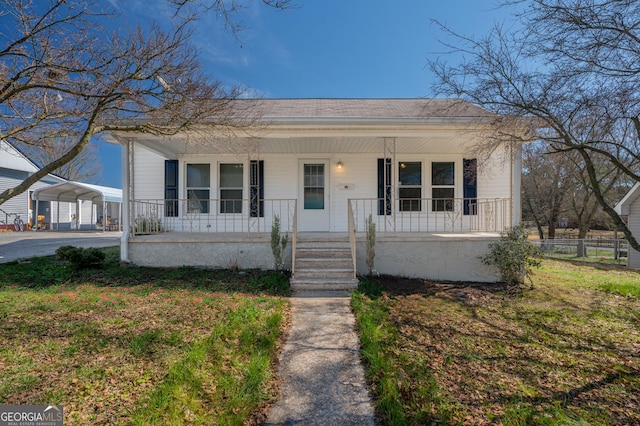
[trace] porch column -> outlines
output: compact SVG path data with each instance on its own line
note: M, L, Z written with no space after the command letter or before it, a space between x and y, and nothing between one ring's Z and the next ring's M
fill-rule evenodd
M131 141L128 137L122 145L122 182L123 197L122 201L123 219L123 231L121 239L121 243L120 258L121 262L129 263L130 261L128 257L128 238L130 231L130 181L130 159Z
M511 161L512 175L511 207L512 211L511 227L520 225L521 221L521 185L522 163L522 150L521 146L511 142L511 154L514 161Z

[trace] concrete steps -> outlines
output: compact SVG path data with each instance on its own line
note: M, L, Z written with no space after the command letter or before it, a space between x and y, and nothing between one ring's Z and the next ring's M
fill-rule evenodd
M354 277L353 263L348 239L324 239L320 236L310 239L298 239L296 250L295 274L291 281L291 286L294 291L327 291L352 290L357 287L358 282Z

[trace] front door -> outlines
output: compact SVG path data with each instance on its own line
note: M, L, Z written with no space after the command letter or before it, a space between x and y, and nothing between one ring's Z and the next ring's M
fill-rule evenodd
M299 177L300 187L298 229L300 231L329 231L330 227L329 200L329 161L320 159L318 160L300 160L299 169L300 167Z

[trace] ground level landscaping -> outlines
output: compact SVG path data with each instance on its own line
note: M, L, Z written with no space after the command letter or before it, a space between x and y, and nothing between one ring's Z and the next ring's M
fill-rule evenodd
M277 397L276 357L289 320L288 277L282 273L209 271L191 268L164 269L120 267L117 248L103 250L108 255L103 268L78 270L52 257L0 265L0 404L63 404L66 424L248 424L264 421L265 407ZM388 277L364 280L353 298L364 358L380 424L505 425L617 425L640 424L640 274L613 265L597 264L593 266L546 260L530 285L516 290L501 285L444 283Z
M533 287L515 290L499 286L450 284L382 277L365 281L353 299L366 364L377 406L377 411L381 424L548 425L617 425L640 424L640 274L620 268L596 264L599 268L556 261L545 261L533 280Z
M288 302L282 296L288 294L288 279L284 275L267 272L249 272L238 274L182 268L172 270L118 267L118 249L108 249L105 268L77 271L54 258L35 258L28 262L0 265L0 404L63 404L65 412L65 425L164 424L239 424L262 421L265 405L276 397L275 362L284 327L288 320Z

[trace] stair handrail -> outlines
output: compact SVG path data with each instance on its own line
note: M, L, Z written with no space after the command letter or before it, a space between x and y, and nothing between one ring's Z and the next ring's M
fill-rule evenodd
M356 229L354 215L352 207L352 199L347 199L348 207L348 233L351 251L352 262L353 276L354 280L358 279L357 278L357 272L356 249L357 238L356 235Z
M291 258L291 279L295 278L295 262L296 254L297 232L297 199L294 199L293 219L292 232L292 240L291 245L292 249Z

